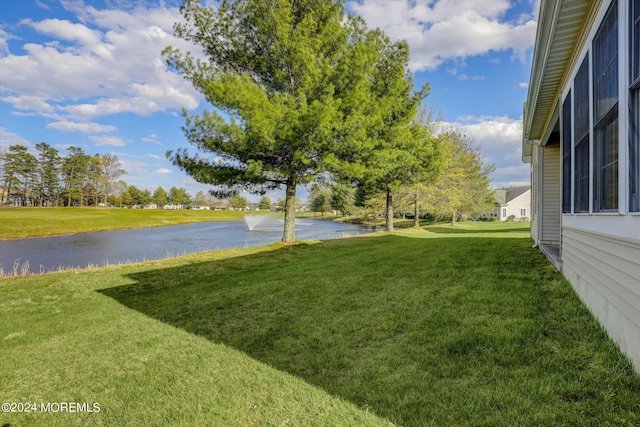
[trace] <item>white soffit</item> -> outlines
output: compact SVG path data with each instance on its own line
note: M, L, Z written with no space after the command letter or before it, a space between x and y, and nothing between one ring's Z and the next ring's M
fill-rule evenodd
M549 123L551 115L556 107L561 83L572 57L588 12L597 2L589 0L542 0L533 57L533 62L524 120L524 139L532 141L541 139Z

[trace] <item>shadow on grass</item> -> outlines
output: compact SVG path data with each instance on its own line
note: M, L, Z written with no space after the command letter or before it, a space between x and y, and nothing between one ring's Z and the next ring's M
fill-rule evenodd
M236 258L141 272L130 276L136 283L100 291L132 309L215 342L231 346L266 364L299 377L331 393L402 425L483 424L513 425L530 423L533 411L538 422L576 424L595 416L602 420L636 411L640 383L628 364L600 330L561 277L531 245L529 240L484 238L416 240L393 236L372 238L337 240L314 245L287 248Z

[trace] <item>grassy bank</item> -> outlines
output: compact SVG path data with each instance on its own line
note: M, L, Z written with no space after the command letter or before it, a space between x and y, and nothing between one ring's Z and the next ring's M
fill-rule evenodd
M444 227L286 247L276 246L204 253L160 262L0 280L2 360L0 396L3 402L98 402L100 413L0 413L1 423L20 425L328 425L556 425L638 425L640 421L640 379L582 305L566 281L531 244L523 230L484 226L464 226L452 232Z
M195 222L212 221L237 220L243 219L245 213L230 211L170 210L148 210L108 208L9 208L0 210L0 240L18 239L34 237L40 237L88 232L149 227L173 225Z

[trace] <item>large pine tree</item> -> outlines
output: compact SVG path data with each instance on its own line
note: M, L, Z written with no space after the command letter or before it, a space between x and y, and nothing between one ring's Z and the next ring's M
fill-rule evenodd
M199 115L184 113L186 120L183 130L190 144L208 155L190 154L186 148L167 153L172 162L200 182L222 186L214 195L222 197L245 190L259 194L282 186L286 187L284 242L293 242L296 186L310 182L328 168L337 169L348 163L356 145L364 141L369 119L365 113L372 65L379 54L379 32L368 32L361 20L345 15L343 1L291 0L223 0L217 8L202 6L198 0L185 0L180 9L185 21L175 25L175 35L197 46L204 54L205 60L169 47L164 52L168 64L191 82L214 108Z

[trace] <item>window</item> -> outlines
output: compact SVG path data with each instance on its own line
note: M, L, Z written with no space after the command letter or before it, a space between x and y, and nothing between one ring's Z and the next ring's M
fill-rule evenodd
M629 118L630 124L629 128L630 132L629 147L629 205L630 211L636 212L640 211L640 98L640 0L633 0L629 2L630 4L630 32L629 36L630 54L630 87Z
M571 136L571 90L565 100L562 107L562 141L561 139L562 147L562 213L571 213L571 189L572 185L571 178L571 149L572 145Z
M522 217L526 217L526 208L521 208L520 211L520 216Z
M573 187L574 185L574 212L589 212L589 165L590 161L589 148L589 66L589 56L587 55L579 69L574 80L574 129L575 139L574 154L575 158Z
M507 214L507 210L506 208L502 208L502 217L505 218L506 218Z
M618 14L617 1L613 1L604 18L593 41L593 86L594 94L593 99L594 131L594 172L593 211L598 212L615 211L618 207Z

